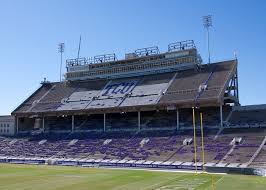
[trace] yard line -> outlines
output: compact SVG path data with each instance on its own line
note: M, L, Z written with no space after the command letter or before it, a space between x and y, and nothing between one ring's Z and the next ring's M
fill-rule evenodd
M222 181L225 176L222 176L220 179L215 182L216 185Z
M168 180L163 181L152 185L150 186L145 187L142 189L140 190L147 190L153 188L158 188L165 184L165 183L169 183L178 179L187 175L181 175L183 176L174 177Z
M221 182L225 176L223 176L215 182L216 188L217 186L217 184ZM211 189L211 186L210 186L206 189L209 190Z

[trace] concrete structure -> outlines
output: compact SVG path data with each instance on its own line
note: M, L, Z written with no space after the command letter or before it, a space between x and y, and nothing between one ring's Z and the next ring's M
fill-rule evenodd
M9 115L4 115L6 116L0 116L0 135L6 135L11 136L15 134L15 122L14 117L13 117Z

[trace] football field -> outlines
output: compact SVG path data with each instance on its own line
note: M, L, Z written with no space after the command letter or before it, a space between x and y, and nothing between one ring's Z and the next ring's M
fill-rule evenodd
M150 190L154 189L159 190L209 190L213 189L212 184L215 184L214 190L266 190L266 178L254 176L234 175L226 175L218 174L214 175L206 174L200 174L196 175L192 173L169 172L136 170L108 169L72 167L37 165L39 166L29 165L0 164L0 190L80 190Z

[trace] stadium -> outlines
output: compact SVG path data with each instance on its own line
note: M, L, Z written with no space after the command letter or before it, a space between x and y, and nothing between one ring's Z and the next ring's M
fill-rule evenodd
M0 136L0 162L5 163L1 166L4 171L12 175L12 171L16 171L22 180L26 180L25 173L21 174L23 168L32 173L31 180L37 179L34 175L44 175L43 183L53 186L53 179L60 189L86 189L87 185L92 189L149 189L215 189L234 189L244 189L251 180L258 183L256 188L261 189L266 186L262 178L250 178L244 175L265 175L266 163L266 105L241 106L239 100L238 75L238 58L212 63L203 64L193 39L169 44L168 51L161 53L158 47L141 48L126 54L124 59L118 61L115 54L108 54L96 56L92 58L78 58L66 60L67 71L65 75L65 80L58 82L42 81L41 86L11 113L14 118L15 136ZM247 184L238 187L230 181L243 179ZM85 177L93 173L95 179L84 182ZM54 177L50 181L47 172L54 172ZM40 189L44 188L41 182L33 188ZM225 176L217 173L238 174L242 176L230 175ZM17 189L16 185L9 184L8 188ZM228 182L217 184L222 179ZM68 187L60 186L60 184L70 185ZM78 181L82 183L75 186ZM57 168L55 173L52 168Z

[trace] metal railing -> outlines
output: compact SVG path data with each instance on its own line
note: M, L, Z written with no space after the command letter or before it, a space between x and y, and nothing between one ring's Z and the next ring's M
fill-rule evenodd
M152 55L156 55L160 53L159 48L156 46L151 47L143 48L135 50L135 54L140 57Z
M67 67L71 66L75 66L88 64L92 63L91 58L87 58L83 57L83 58L68 59L66 61L66 65Z
M168 45L168 52L176 51L180 51L183 50L196 48L196 47L193 40L188 40L184 41L171 43Z
M100 55L88 58L82 57L83 58L67 59L66 62L66 66L68 67L84 65L90 64L99 63L109 62L116 61L116 55L114 54L103 54L105 55Z
M116 56L113 52L113 54L106 54L102 55L94 56L94 63L102 63L107 62L116 61Z

